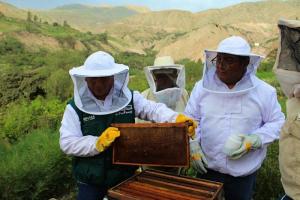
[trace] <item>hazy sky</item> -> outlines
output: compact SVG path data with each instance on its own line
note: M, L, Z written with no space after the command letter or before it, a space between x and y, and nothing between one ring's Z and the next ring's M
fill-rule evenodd
M14 5L21 8L45 9L52 8L63 5L76 3L85 4L104 5L102 4L117 5L136 5L145 6L153 10L177 9L193 11L194 12L208 9L213 8L220 8L239 3L244 2L250 2L261 1L259 0L0 0Z

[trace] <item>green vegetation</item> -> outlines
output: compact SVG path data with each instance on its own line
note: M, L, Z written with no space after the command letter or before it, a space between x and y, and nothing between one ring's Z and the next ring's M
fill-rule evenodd
M2 144L0 151L1 160L0 165L0 175L1 179L0 184L0 199L13 199L17 200L42 199L48 199L51 197L58 197L74 189L74 182L71 171L70 158L66 157L60 150L59 147L57 130L41 129L39 131L35 131L23 139L16 145L6 145L6 149Z
M81 51L74 49L75 41L81 41L87 46L99 44L98 49L103 49L101 44L107 44L110 37L107 33L99 34L81 33L70 27L66 22L62 25L58 24L52 25L40 22L38 17L28 15L27 21L0 16L0 28L3 34L0 40L0 153L1 160L0 165L0 199L48 199L53 197L58 198L75 191L75 183L72 177L70 157L65 156L60 150L58 141L59 135L58 131L66 102L72 97L73 85L68 72L72 67L80 66L91 52L91 47ZM258 174L255 200L277 199L283 193L278 166L278 143L274 143L269 147L268 156ZM128 86L132 89L142 91L148 87L144 73L142 68L153 64L156 53L148 49L146 55L126 52L120 52L113 55L118 63L124 63L130 67L130 81ZM46 48L30 49L13 35L24 30L30 33L45 35L56 39L63 45L63 49L52 51ZM190 92L196 82L202 78L203 63L185 59L177 62L186 66L186 88ZM258 76L275 87L282 107L285 112L285 98L272 71L273 61L267 61L262 64L258 71ZM194 172L189 168L187 174L193 176Z
M80 42L84 45L87 50L89 50L93 47L98 49L102 49L101 43L108 45L108 33L92 34L82 33L68 25L67 21L64 21L61 25L55 21L52 25L47 22L43 22L35 15L32 20L31 12L28 12L27 19L26 21L24 20L7 17L4 16L0 17L0 29L3 34L4 38L9 37L12 33L17 34L21 33L34 34L38 37L44 36L45 37L51 37L58 41L62 48L75 49L78 42Z
M178 62L178 63L183 65L185 66L186 80L186 89L190 92L191 92L196 82L200 80L202 78L203 66L201 62L200 61L196 62L192 61L188 59L184 59Z
M40 96L34 100L30 102L24 100L19 102L16 104L11 104L7 107L7 111L8 111L2 121L3 125L2 129L0 131L0 136L5 139L11 143L14 143L18 141L23 139L23 137L37 129L48 129L55 130L59 127L62 115L65 107L65 103L63 103L56 99L45 99Z

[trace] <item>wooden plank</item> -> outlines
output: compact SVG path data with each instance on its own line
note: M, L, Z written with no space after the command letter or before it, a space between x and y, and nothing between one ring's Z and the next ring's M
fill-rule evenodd
M165 178L165 181L171 180L169 181L178 182L176 183L181 185L185 184L189 184L189 187L194 188L194 187L198 187L209 191L214 191L214 195L213 195L212 199L218 199L218 195L219 197L223 186L223 184L222 183L201 179L189 177L177 176L172 175L164 172L160 172L155 170L148 170L143 172L140 176L146 176L150 175L153 179L158 178Z
M187 125L184 123L141 123L139 124L123 123L121 124L112 124L112 126L119 128L121 135L114 143L113 150L113 163L116 164L153 166L176 167L189 167L189 141L187 133Z
M195 178L190 177L176 176L166 173L153 170L148 170L146 171L139 176L151 175L154 179L154 177L162 177L166 179L170 180L174 182L175 181L182 183L183 183L194 184L192 185L203 187L203 186L207 188L217 189L220 187L221 183L214 182L212 181Z
M137 177L137 180L142 183L146 183L158 186L167 188L171 190L178 191L182 191L188 193L199 195L201 195L205 197L212 197L214 193L213 191L209 191L198 188L188 187L190 186L185 186L181 184L178 184L170 182L157 180L151 178L141 177Z
M113 199L132 200L137 200L141 199L146 200L175 200L179 199L184 200L215 200L219 199L223 185L224 184L220 183L199 179L188 177L179 176L153 170L146 170L139 174L134 176L120 184L112 188L108 191L108 197Z
M193 197L192 195L188 196L178 192L179 191L169 191L169 189L167 188L162 188L164 187L159 188L153 185L141 183L139 182L132 182L131 184L130 182L129 188L136 191L143 191L145 195L146 194L155 194L158 200L159 199L160 199L179 200L177 199L186 200L195 200L199 199L199 196L195 196Z

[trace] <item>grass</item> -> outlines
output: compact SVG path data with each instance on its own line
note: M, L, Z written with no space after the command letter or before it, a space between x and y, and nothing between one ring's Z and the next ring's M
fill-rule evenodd
M19 23L18 22L18 21L14 19L10 19L5 17L0 17L0 28L1 32L5 33L9 32L13 32L21 30L23 30L23 26Z

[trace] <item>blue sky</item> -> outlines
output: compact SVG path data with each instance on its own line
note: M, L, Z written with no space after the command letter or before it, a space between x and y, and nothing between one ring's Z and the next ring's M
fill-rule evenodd
M212 8L220 8L239 3L244 2L250 2L261 1L259 0L0 0L14 5L21 8L45 9L53 8L58 6L77 3L83 4L104 5L102 4L108 5L106 4L113 5L134 5L145 6L153 10L177 9L183 10L187 10L195 12Z

